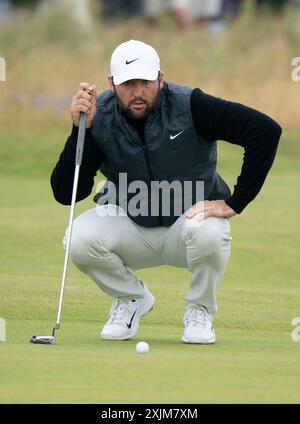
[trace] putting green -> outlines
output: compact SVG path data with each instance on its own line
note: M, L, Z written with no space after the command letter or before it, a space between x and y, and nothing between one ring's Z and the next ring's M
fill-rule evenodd
M50 334L55 323L64 253L61 246L61 241L68 218L69 209L57 204L52 198L48 181L51 166L43 170L31 169L30 162L24 156L24 172L20 169L2 171L0 182L1 199L0 220L1 295L0 316L6 320L6 342L0 342L0 402L5 403L277 403L298 403L300 388L299 364L300 342L294 342L291 337L291 320L300 314L299 257L299 162L300 146L295 136L282 141L276 162L261 194L241 215L232 220L233 245L231 259L217 296L219 309L214 319L217 338L217 344L209 346L187 345L180 342L183 329L182 318L189 276L187 271L169 267L163 267L141 271L137 274L148 283L157 300L155 309L142 320L136 340L121 342L100 341L99 334L110 306L110 301L93 283L70 264L63 304L61 329L57 332L57 344L52 346L33 345L28 342L32 334ZM241 149L223 143L220 150L220 172L233 186L240 165ZM135 345L141 339L150 344L150 354L136 355ZM78 205L76 214L90 207L92 203L90 198Z

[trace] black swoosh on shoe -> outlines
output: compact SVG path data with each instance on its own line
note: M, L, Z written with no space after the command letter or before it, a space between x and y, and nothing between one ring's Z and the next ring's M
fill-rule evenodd
M127 322L126 325L128 328L129 329L131 329L132 324L133 320L133 319L137 311L137 308L132 316L130 321L129 324Z

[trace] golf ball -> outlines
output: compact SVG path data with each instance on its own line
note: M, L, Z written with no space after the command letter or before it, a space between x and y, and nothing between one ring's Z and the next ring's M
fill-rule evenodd
M143 341L142 342L138 342L136 345L136 352L140 354L147 354L149 351L149 344Z

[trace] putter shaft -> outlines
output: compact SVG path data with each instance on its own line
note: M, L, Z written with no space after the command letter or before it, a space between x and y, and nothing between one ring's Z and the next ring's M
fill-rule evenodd
M86 127L86 114L81 111L80 118L80 122L77 141L76 152L75 171L73 185L69 221L66 247L61 285L57 317L56 324L54 328L52 334L54 338L55 335L55 331L60 328L60 323L62 303L64 290L68 264L69 254L70 249L72 232L74 215L78 183L80 167L82 159Z

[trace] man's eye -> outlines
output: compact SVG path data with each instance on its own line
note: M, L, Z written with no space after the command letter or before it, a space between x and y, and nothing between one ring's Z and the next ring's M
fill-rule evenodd
M121 84L124 86L129 86L133 83L130 81L125 81L125 82Z

